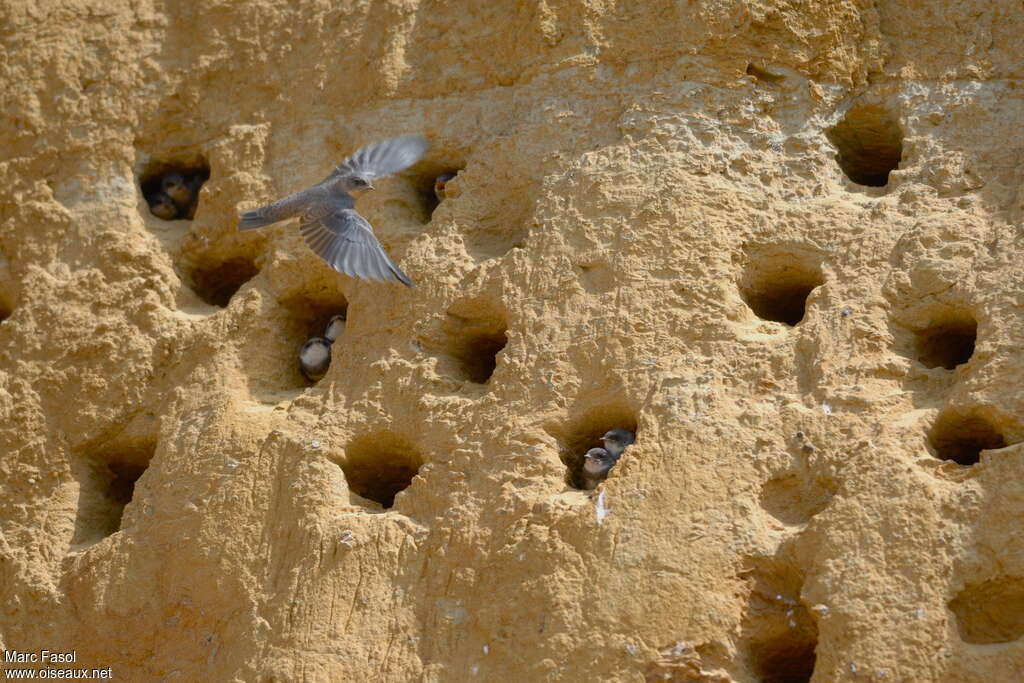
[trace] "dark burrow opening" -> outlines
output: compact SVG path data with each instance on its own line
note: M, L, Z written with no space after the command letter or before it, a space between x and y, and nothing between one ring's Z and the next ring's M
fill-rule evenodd
M222 260L206 257L185 266L187 284L208 305L226 308L232 298L243 285L254 277L259 271L255 261L247 256L235 256Z
M507 345L507 314L503 307L481 297L458 302L449 308L437 334L423 340L424 346L439 358L441 371L456 379L482 385L488 383L497 367L499 354Z
M487 329L467 332L461 337L460 344L453 351L460 364L461 372L468 381L482 385L488 382L497 366L497 354L507 345L507 335L505 329Z
M423 209L424 223L429 222L434 212L443 200L454 198L447 195L447 182L455 177L465 167L445 166L431 162L426 169L415 178L414 183L417 192L421 199Z
M952 461L963 466L969 466L979 463L981 451L1003 448L1007 445L1004 436L986 418L976 413L965 413L949 410L940 415L934 424L929 435L929 442L937 458Z
M1024 636L1024 579L1012 576L1002 576L984 582L966 585L948 605L955 617L960 638L966 643L983 644L1012 642Z
M812 679L816 662L816 640L799 637L781 636L777 639L760 644L751 650L751 659L754 670L762 683L806 683Z
M200 155L194 153L174 159L154 160L149 162L140 175L139 180L140 188L149 208L151 214L164 220L192 220L196 211L202 186L210 178L210 167L205 158Z
M783 323L792 327L801 322L805 316L807 300L812 291L824 282L821 271L817 267L802 263L795 257L791 259L775 257L769 259L752 260L739 285L741 297L758 317L765 320Z
M898 168L902 157L902 130L896 118L884 107L874 104L861 104L850 108L839 123L826 131L826 136L837 149L836 159L844 174L854 183L865 186L882 187L888 183L890 172Z
M348 301L338 293L326 294L322 296L296 296L281 302L288 314L281 337L286 340L287 348L296 372L296 386L305 387L321 378L314 376L307 377L303 372L299 358L300 351L305 343L314 338L327 338L328 326L334 316L339 315L347 319L339 327L338 336L330 345L332 361L340 351L340 342L348 323Z
M12 315L14 308L13 299L8 296L7 292L0 291L0 324ZM0 253L0 262L3 262L3 255Z
M941 367L950 370L969 361L974 352L977 335L977 322L968 313L959 315L936 322L925 329L915 331L915 349L917 358L925 367L932 368Z
M762 557L748 559L749 566L741 575L747 580L751 588L742 625L742 633L749 667L761 683L805 683L812 678L816 662L816 649L818 641L817 625L801 599L803 576L792 560L785 557Z
M259 320L248 335L243 335L240 353L250 396L264 404L278 404L292 399L328 374L331 366L336 364L346 343L344 334L340 334L333 344L329 344L329 359L321 368L321 375L308 378L303 372L299 354L305 343L315 337L324 337L328 323L334 315L346 316L346 327L351 321L348 302L342 293L328 284L311 284L306 287L285 293L276 301L264 299Z
M101 453L84 459L75 465L75 475L79 482L79 495L75 529L72 541L72 546L83 547L98 542L122 528L122 518L126 507L134 498L136 484L148 467L155 450L155 444L149 443L122 449L112 453Z
M546 430L558 440L560 451L560 458L566 467L565 483L573 488L584 489L582 468L585 461L584 456L591 448L603 448L601 437L613 429L623 429L632 433L636 437L638 424L636 413L625 404L607 404L588 409L577 419L571 422L568 429L560 425L554 425ZM628 446L622 457L626 457L633 446ZM622 461L621 457L611 471L620 466Z
M361 497L378 503L385 509L391 508L397 494L409 487L423 463L422 457L407 441L389 432L383 432L358 438L345 449L345 457L341 465L350 491Z
M779 84L785 80L785 75L776 74L759 67L752 63L747 65L746 74L752 76L760 81L773 85Z

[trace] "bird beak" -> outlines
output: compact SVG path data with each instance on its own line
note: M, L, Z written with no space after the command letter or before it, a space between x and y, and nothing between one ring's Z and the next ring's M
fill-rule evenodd
M368 184L367 186L367 190L375 190L375 187L371 185L373 184Z

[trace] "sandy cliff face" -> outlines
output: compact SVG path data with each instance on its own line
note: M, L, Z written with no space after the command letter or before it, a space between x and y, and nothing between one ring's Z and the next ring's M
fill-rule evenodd
M75 649L79 666L110 666L119 680L300 681L373 680L1010 681L1024 672L1024 399L1021 142L1024 12L1013 2L584 2L456 3L424 2L9 2L0 5L0 98L0 639L7 650ZM415 130L432 140L427 157L358 205L398 264L419 284L413 289L355 281L330 271L289 224L240 235L236 214L313 183L360 144ZM194 221L152 216L141 187L171 168L208 173ZM580 456L610 427L636 429L637 440L595 495L571 487ZM349 318L327 377L311 387L296 369L296 348L340 310ZM434 175L461 170L440 206L429 200Z

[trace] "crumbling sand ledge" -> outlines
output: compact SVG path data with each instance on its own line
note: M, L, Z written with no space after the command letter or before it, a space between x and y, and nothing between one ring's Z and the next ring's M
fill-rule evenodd
M0 641L8 650L76 649L79 667L111 667L117 680L231 681L736 680L997 681L1024 671L1024 452L1022 210L1024 13L1016 3L539 2L476 8L398 0L374 3L41 3L11 0L0 6L3 97L0 148ZM287 226L241 236L235 214L315 181L360 143L420 130L434 143L427 159L359 205L396 261L420 284L415 290L352 281L328 270ZM639 437L603 487L608 516L598 525L593 498L566 486L566 468L594 434L628 422ZM149 214L138 184L147 169L203 161L211 171L194 221L162 221ZM347 310L349 325L327 378L307 389L293 362L298 343L335 310ZM373 462L421 468L389 510L349 489L345 477L371 479ZM424 190L445 169L464 169L433 215Z

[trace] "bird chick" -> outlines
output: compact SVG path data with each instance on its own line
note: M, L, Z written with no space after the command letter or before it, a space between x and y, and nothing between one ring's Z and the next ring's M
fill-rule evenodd
M592 448L585 454L581 474L582 485L585 490L592 490L607 477L610 470L617 462L626 448L636 440L634 434L628 430L616 428L608 431L601 438L605 448Z
M199 192L204 181L203 176L197 173L187 176L179 171L170 171L161 178L161 186L162 192L172 199L177 208L178 217L182 217L193 220L198 202Z
M582 489L587 490L593 490L606 478L611 468L616 464L618 457L613 455L607 450L603 448L591 448L584 456L584 461L581 470Z
M327 325L323 336L332 344L336 341L345 330L346 326L346 318L345 314L339 314L332 316Z
M601 439L605 449L617 460L621 455L625 449L635 441L635 435L627 430L617 428L607 431Z
M455 178L456 174L454 173L447 172L439 175L436 177L434 185L434 193L438 202L442 201L446 198L446 194L445 190L447 182Z
M177 207L172 199L163 192L158 192L149 199L149 207L152 214L164 220L171 220L177 217L178 213Z
M196 174L187 180L186 184L189 191L189 202L184 213L185 217L189 220L193 220L197 209L199 198L199 194L205 179L202 175Z
M190 202L191 194L185 177L182 173L175 171L170 171L162 176L161 181L161 190L175 202L180 207L185 207Z
M349 157L317 185L241 215L239 225L239 231L255 229L293 217L299 218L299 229L308 246L334 270L354 278L401 283L411 287L413 282L389 257L374 234L371 224L355 210L355 197L373 188L372 181L398 172L414 164L422 157L428 146L427 140L417 135L405 135L363 147Z
M313 337L303 344L299 353L299 363L302 374L311 382L317 382L325 376L330 365L331 359L331 341L323 337Z

